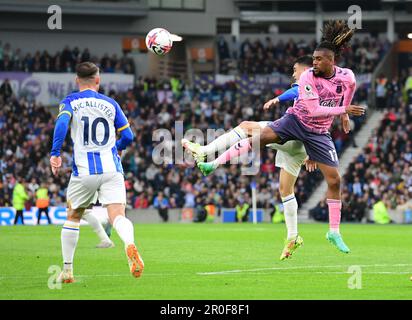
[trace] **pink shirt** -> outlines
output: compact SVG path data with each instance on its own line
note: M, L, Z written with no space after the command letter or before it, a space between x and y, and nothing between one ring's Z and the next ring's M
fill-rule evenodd
M333 76L329 78L317 77L313 74L312 68L303 72L299 80L299 96L292 107L287 110L287 113L296 115L300 122L312 132L319 133L326 133L332 124L334 116L346 113L345 109L351 102L356 89L356 81L353 72L349 69L335 66L335 72Z

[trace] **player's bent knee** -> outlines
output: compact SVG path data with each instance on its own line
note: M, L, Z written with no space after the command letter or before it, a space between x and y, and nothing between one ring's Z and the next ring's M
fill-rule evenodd
M244 130L247 130L248 129L249 121L242 121L239 125L240 128Z
M341 179L339 175L333 175L335 176L328 177L327 181L329 188L336 190L339 190L340 188L341 183Z
M73 209L69 208L67 211L67 220L70 221L76 222L80 222L82 215L83 215L86 208L81 208Z
M250 121L243 121L237 126L240 128L249 136L254 136L252 135L256 134L260 133L261 129L258 123Z

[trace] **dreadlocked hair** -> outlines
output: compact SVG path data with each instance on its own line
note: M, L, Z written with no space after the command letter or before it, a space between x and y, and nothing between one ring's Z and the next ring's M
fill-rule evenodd
M350 29L344 20L336 20L332 21L328 21L322 31L322 36L321 41L317 48L318 49L328 49L334 52L335 56L339 57L343 50L348 47L350 41L354 33L354 29Z

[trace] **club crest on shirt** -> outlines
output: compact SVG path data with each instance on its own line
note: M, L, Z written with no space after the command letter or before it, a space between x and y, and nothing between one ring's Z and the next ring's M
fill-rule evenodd
M311 85L307 84L304 87L304 96L307 98L311 98L315 97L315 93L313 91Z
M59 105L59 112L60 112L64 109L65 105L65 103L64 105L63 103Z

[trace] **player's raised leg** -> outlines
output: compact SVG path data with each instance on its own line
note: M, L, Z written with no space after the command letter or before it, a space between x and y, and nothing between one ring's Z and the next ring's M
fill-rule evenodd
M100 243L95 247L100 248L110 248L114 247L114 243L111 241L100 222L94 214L93 215L92 209L86 209L82 217L85 221L87 221L95 233L96 233L100 240Z
M182 139L181 143L183 147L191 152L194 156L196 161L200 162L205 160L208 155L213 154L218 151L225 150L239 141L247 138L247 137L252 135L254 131L259 131L262 127L259 122L249 121L243 121L236 127L228 132L221 135L210 143L204 146L199 145L201 144L191 142L187 139Z
M253 145L258 146L260 150L260 148L270 143L276 143L280 142L280 139L276 133L269 127L266 127L261 130L259 134L253 136L239 141L233 145L215 160L210 162L198 162L197 166L205 176L206 176L214 172L219 166L228 162L233 158L237 157L250 151Z
M351 251L344 242L340 233L341 208L342 206L341 200L340 189L341 179L337 168L322 163L318 163L318 165L323 174L328 185L327 197L327 201L329 212L329 230L326 236L327 240L331 243L340 251L344 253L348 253Z

